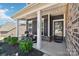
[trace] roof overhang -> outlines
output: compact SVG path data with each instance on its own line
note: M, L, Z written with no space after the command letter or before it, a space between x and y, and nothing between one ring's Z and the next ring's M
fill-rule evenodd
M28 15L29 14L33 13L39 10L41 10L50 6L57 4L58 3L51 3L53 4L49 3L32 3L34 4L29 4L29 6L24 8L12 16L12 18L16 19L23 18L23 17Z
M44 9L49 8L49 7L54 8L58 6L64 5L66 4L61 3L63 4L57 3L31 3L33 4L29 4L28 7L23 8L23 9L16 13L11 17L14 19L18 19L18 20L22 19L26 20L24 19L26 16L26 19L28 15L30 15L34 16L35 15L37 11L42 10L40 11L44 11ZM33 15L33 13L34 13L34 14Z

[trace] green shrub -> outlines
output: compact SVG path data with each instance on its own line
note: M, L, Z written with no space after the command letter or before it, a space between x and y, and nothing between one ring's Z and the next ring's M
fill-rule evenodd
M17 44L18 38L19 37L11 37L9 42L7 42L11 45L13 45Z
M5 38L4 37L4 41L7 43L11 45L13 45L17 44L18 38L19 37L13 37L9 36Z
M27 41L28 45L28 50L31 51L32 49L33 44L32 40L29 40Z
M12 36L9 36L4 38L4 42L8 43L10 41L11 37Z
M7 37L5 37L4 40L4 42L7 42Z
M33 43L31 39L27 40L20 40L19 42L19 46L20 52L25 53L27 53L31 51L32 49L32 47Z

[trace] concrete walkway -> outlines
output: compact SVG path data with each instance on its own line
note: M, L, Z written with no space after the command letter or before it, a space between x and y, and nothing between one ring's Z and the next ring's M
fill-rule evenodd
M42 51L45 53L47 53L43 55L46 56L66 56L66 49L65 42L61 43L51 42L43 41L42 46L43 47L39 50ZM36 48L36 42L33 47Z

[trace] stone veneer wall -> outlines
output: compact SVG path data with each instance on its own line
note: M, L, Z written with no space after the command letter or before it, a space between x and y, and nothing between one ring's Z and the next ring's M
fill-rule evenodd
M72 4L68 4L68 13L66 23L66 33L67 47L67 51L68 51L70 55L79 55L79 4L75 3L77 4L74 3Z

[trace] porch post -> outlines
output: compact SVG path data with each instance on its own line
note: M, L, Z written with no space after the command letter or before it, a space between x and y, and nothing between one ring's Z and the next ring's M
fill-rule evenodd
M66 17L66 13L65 12L64 17L64 38L66 33L65 32L66 31L65 28L66 24L65 26Z
M48 14L48 37L50 37L50 14Z
M42 40L41 35L41 16L40 11L37 11L37 49L40 49L41 47Z
M28 21L26 19L26 31L28 31Z
M16 20L16 37L19 37L19 20Z

